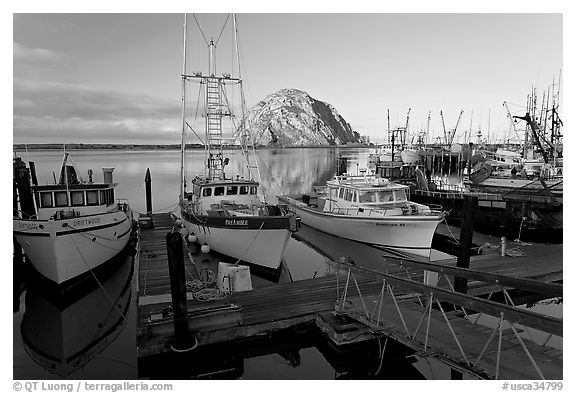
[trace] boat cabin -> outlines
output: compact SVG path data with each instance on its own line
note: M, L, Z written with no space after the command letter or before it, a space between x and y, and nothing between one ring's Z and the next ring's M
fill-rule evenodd
M195 180L193 183L193 189L191 193L186 193L186 200L193 204L200 207L199 213L205 214L207 212L234 206L249 207L260 206L261 202L257 195L258 191L259 183L254 181L246 180L223 180L213 181Z
M69 184L68 186L59 184L49 185L33 186L35 201L38 214L38 219L45 219L56 218L54 219L69 218L75 216L105 213L116 208L114 189L116 184Z
M336 206L342 208L371 207L383 207L383 205L388 205L396 207L400 204L406 203L409 198L409 187L405 185L390 182L386 179L372 177L364 177L338 176L332 181L327 182L327 202L324 206L324 210L331 211Z

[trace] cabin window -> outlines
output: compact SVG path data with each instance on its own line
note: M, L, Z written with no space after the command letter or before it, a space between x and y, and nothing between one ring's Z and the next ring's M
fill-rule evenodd
M340 199L344 199L344 188L339 188L339 193L338 195Z
M94 190L90 191L86 191L86 204L90 206L97 205L99 204L98 199L98 191Z
M252 195L256 195L257 193L257 188L255 186L251 186L250 189L250 194Z
M400 202L401 201L405 201L407 200L405 191L403 190L398 190L393 193L395 193L396 201Z
M40 195L40 205L42 208L46 208L53 207L53 200L52 193L50 192L41 192Z
M239 190L239 194L242 195L247 195L249 191L248 186L240 186Z
M114 189L108 189L107 191L109 195L109 203L106 205L110 205L114 203L115 201Z
M376 202L376 196L374 192L368 192L364 191L360 193L359 198L359 202L362 203L367 203Z
M238 191L238 186L227 186L226 190L226 194L229 195L237 195Z
M100 191L100 198L101 204L106 204L104 205L108 206L114 203L114 190L112 189L108 189Z
M74 206L83 206L84 204L84 191L71 191L70 193L71 201L71 205Z
M352 190L346 188L344 198L347 201L352 201L353 195Z
M394 201L394 198L392 192L388 191L380 191L378 194L379 203L380 202L385 203Z
M203 188L203 194L202 194L204 197L208 197L212 195L212 188Z
M61 192L54 192L55 200L55 206L58 207L63 207L68 206L67 192L63 191Z
M224 195L224 187L215 187L214 190L214 196L219 196Z

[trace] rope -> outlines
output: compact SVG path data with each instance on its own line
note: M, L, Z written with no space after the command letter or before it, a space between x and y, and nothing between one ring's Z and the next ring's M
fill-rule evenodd
M194 297L199 301L206 302L214 300L220 300L224 299L229 295L225 292L224 292L217 288L204 288L194 293Z
M241 257L235 262L235 265L237 265L242 259L248 251L258 236L264 224L264 222L262 222L257 232L252 240L248 246L245 250Z
M159 213L168 209L173 208L173 209L168 212L171 213L178 209L179 202L176 203L166 207L155 210L151 212L152 214L157 213ZM140 215L146 216L149 213L146 213L140 212L134 209L131 209L132 211L137 213Z
M105 289L100 281L94 273L92 269L84 257L81 251L77 245L73 237L71 235L70 238L75 246L83 261L88 268L88 270L96 281L98 285L102 290L112 306L114 310L116 310L124 320L127 326L129 326L137 334L137 329L133 326L130 323L126 317L116 306L116 302L113 301L108 293ZM128 308L127 311L128 313Z
M459 242L454 235L451 230L450 227L447 222L446 218L445 216L443 220L449 232L453 239L456 243L458 246L459 244Z
M512 249L507 249L505 254L508 256L513 257L523 257L528 255L518 248L510 248Z

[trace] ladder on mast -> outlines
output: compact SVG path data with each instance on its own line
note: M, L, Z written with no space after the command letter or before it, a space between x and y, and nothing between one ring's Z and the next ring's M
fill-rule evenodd
M223 170L222 117L224 114L222 109L221 90L221 82L220 78L208 77L205 79L206 83L206 131L208 147L208 178L212 180L221 178Z

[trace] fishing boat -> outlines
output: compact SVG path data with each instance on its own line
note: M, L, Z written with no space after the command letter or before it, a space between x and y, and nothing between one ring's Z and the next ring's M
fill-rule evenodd
M228 99L234 95L230 91L232 86L240 89L240 96L241 119L245 119L245 106L240 68L237 77L225 72L221 76L216 74L216 44L213 39L206 41L208 48L208 72L197 71L192 74L186 74L186 38L184 39L184 70L182 74L183 95L182 100L182 131L180 211L183 224L189 233L197 237L198 241L209 249L249 264L266 269L279 269L289 237L299 228L296 216L283 206L268 203L265 198L260 196L260 182L255 176L260 173L256 160L252 157L255 153L250 133L243 120L237 125L232 110L232 104ZM199 87L199 94L203 93L204 97L203 115L205 135L205 156L203 172L195 176L190 182L186 182L184 164L186 132L190 127L186 120L186 86L188 82L196 82ZM230 175L225 171L230 159L224 157L225 153L223 143L223 124L225 118L229 119L239 141L246 164L241 173ZM236 16L232 19L236 33ZM187 37L185 21L184 36ZM235 33L234 40L237 44Z
M386 248L403 254L430 257L432 238L437 226L444 219L444 212L409 200L409 187L374 175L352 176L345 174L335 176L333 180L326 182L326 186L317 189L317 195L313 198L308 195L289 195L278 197L301 217L302 223L321 231L336 236Z
M69 154L64 152L59 181L46 185L37 185L35 171L32 171L32 187L27 179L28 169L19 157L15 161L15 173L26 173L25 178L17 174L18 194L14 206L20 206L13 219L13 232L19 244L32 265L40 274L59 285L68 283L105 263L124 250L129 240L132 226L132 213L126 200L115 200L115 188L118 184L113 182L113 168L103 168L103 183L92 182L92 172L89 170L89 181L83 181L78 175L78 171Z

